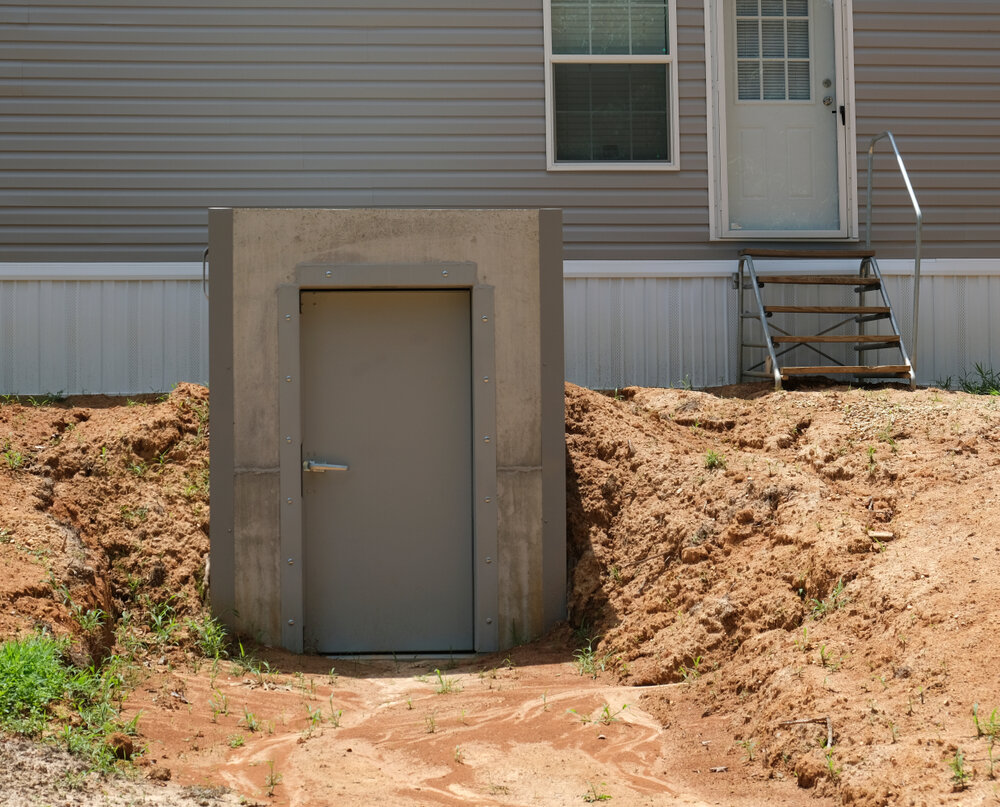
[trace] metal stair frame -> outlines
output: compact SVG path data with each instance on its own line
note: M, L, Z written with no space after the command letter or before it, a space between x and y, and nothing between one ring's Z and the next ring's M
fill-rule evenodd
M805 347L833 363L831 367L854 367L859 365L847 365L809 342L793 343L788 347L777 351L772 335L772 329L786 336L792 336L787 331L768 322L769 313L761 295L762 282L754 265L753 256L746 250L740 253L736 280L738 291L738 357L740 383L745 377L773 379L776 391L782 389L783 371L778 358L800 347ZM856 313L825 328L814 336L822 336L851 322L858 324L858 335L863 337L866 322L888 318L894 336L899 342L877 342L863 343L855 349L859 354L873 350L898 349L906 369L911 389L915 388L915 373L903 342L901 333L876 258L872 255L862 256L858 274L859 280L874 275L878 285L868 288L858 285L859 308L865 308L863 295L878 288L887 313L877 312L872 315ZM764 339L763 343L746 343L745 337L744 319L758 319ZM749 367L745 366L745 352L747 348L766 349L765 358ZM757 310L756 314L747 310L744 294L748 286L753 289ZM857 372L856 377L879 377L887 374ZM766 371L758 370L762 365L770 365ZM857 256L844 255L845 259Z

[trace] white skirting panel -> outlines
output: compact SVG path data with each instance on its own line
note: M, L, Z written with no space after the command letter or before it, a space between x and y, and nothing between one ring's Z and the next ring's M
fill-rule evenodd
M566 380L590 388L609 389L632 385L649 386L708 386L729 383L735 376L736 296L727 277L567 277L564 282Z
M88 393L135 394L166 391L180 381L208 382L208 313L201 285L201 265L184 263L138 265L0 264L0 394ZM567 381L594 388L612 389L630 385L704 387L736 382L737 295L731 281L736 261L664 262L567 262L565 269L565 352ZM956 261L925 261L921 291L920 329L916 357L919 383L928 384L969 373L977 363L1000 370L1000 260ZM882 261L883 270L907 345L911 345L912 266L904 261ZM804 288L787 303L814 304L815 289Z
M565 268L565 340L567 381L594 388L611 389L632 385L705 387L736 382L737 294L731 281L737 262L721 261L698 263L664 262L627 263L568 261ZM915 352L918 382L926 385L958 378L978 364L1000 370L1000 260L937 260L924 260L921 287L919 343ZM912 349L912 261L881 261L881 266L907 348ZM813 306L822 302L815 287L784 287L781 303ZM810 365L816 358L801 348L789 360ZM830 322L820 323L800 321L805 330L815 333ZM897 361L886 352L870 357L874 363ZM778 266L763 264L757 270L774 271ZM842 349L841 361L850 358Z
M208 383L208 324L207 303L198 280L99 280L0 280L0 393L30 395L50 393L74 394L83 393L132 394L167 391L181 381Z

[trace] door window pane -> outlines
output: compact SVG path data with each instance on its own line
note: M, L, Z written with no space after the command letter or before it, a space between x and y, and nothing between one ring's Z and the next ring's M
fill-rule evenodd
M756 0L752 2L736 1L736 47L737 98L742 101L765 100L811 100L810 64L811 55L808 15L808 0Z

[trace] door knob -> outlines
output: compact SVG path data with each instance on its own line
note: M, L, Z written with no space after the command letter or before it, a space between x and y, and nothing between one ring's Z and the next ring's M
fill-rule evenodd
M826 106L830 106L833 104L833 100L832 96L829 96L829 95L824 97L822 103Z
M302 463L303 471L310 472L320 473L328 471L348 471L350 466L342 464L336 464L307 460Z

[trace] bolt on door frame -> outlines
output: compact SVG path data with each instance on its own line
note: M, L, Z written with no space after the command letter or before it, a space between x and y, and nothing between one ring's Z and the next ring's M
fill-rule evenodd
M280 599L282 646L293 652L304 652L303 622L304 610L303 566L302 429L300 343L300 296L302 291L467 289L471 292L470 327L472 366L473 569L474 643L476 652L491 652L499 648L497 525L496 414L494 373L494 287L479 284L476 263L401 264L304 264L296 267L296 282L278 287L278 315L280 515Z

